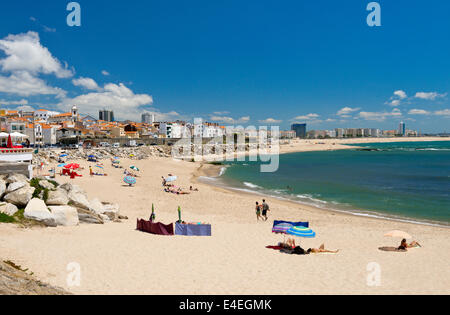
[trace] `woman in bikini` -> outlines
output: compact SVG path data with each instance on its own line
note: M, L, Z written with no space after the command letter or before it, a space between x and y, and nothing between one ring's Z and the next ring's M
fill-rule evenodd
M325 247L324 243L319 249L316 249L312 248L308 249L307 253L309 254L313 254L330 253L336 254L340 251L339 250L335 251L326 250Z

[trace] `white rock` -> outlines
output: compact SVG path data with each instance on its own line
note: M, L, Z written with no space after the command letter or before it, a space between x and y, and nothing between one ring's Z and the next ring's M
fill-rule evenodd
M25 182L16 182L9 184L9 185L6 191L7 194L15 191L26 186L28 184Z
M107 222L112 221L110 219L107 215L103 214L99 214L99 217L105 222Z
M48 209L44 202L45 201L43 201L39 199L35 198L30 201L25 209L25 210L24 214L25 218L33 220L44 223L45 225L53 227L56 227L56 223L55 219L53 215Z
M27 205L32 198L35 190L35 188L29 186L25 186L25 187L19 189L6 195L4 198L5 201L13 204L19 207L22 207Z
M16 182L28 182L28 178L24 175L20 174L13 174L9 176L8 177L6 181L9 184Z
M118 204L103 204L103 214L109 217L110 220L113 221L117 219L119 215L119 210L120 208Z
M83 223L94 224L104 224L104 220L98 215L89 210L78 208L77 209L78 213L79 221Z
M1 203L0 206L0 213L7 214L5 215L11 216L15 215L18 211L18 209L15 205L8 203Z
M6 181L2 179L0 179L0 198L4 196L6 192L7 187L6 186Z
M91 210L91 206L85 194L79 193L75 191L70 191L68 194L69 201L73 206L84 209L89 210Z
M39 183L39 184L42 188L52 190L56 188L53 184L46 180L41 180Z
M97 199L93 199L90 203L90 210L94 212L99 215L104 213L104 207L100 200L96 198Z
M50 209L55 219L56 224L59 226L75 226L79 225L79 221L78 212L76 208L68 206L51 206Z
M69 199L68 195L66 191L62 189L58 189L54 191L49 191L47 201L46 200L47 205L52 206L63 206L68 205L69 201Z

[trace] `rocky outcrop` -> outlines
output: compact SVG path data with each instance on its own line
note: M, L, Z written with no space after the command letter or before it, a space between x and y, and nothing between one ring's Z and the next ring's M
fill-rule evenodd
M0 203L0 213L6 214L6 215L10 216L14 216L19 210L15 205L8 203Z
M8 185L9 184L17 182L28 182L28 178L25 176L21 174L12 174L8 176L6 181Z
M100 216L89 210L84 209L80 208L77 208L77 209L79 220L81 223L94 224L104 224L104 221Z
M68 195L66 191L62 189L57 189L53 191L49 191L47 201L46 200L47 205L52 206L64 206L69 204L69 199Z
M46 180L41 180L39 183L39 184L42 188L50 190L54 190L56 188L55 185Z
M1 198L5 195L7 187L7 184L5 180L4 179L0 179L0 198Z
M103 210L102 214L106 215L111 221L115 221L119 219L119 214L120 208L118 204L115 204L103 203Z
M51 206L50 209L53 216L57 225L60 226L75 226L79 225L79 218L78 213L76 208L68 206Z
M69 200L69 204L74 206L78 208L81 208L87 210L91 210L91 205L85 192L85 191L78 186L70 183L65 184L60 187L67 192Z
M16 205L18 207L25 207L30 201L32 199L35 188L28 186L30 185L25 185L25 186L8 194L4 197L4 200L9 203Z
M8 194L26 186L29 183L25 182L16 182L9 184L9 185L6 190L6 194Z
M40 222L49 227L57 227L56 221L52 213L48 209L44 201L40 200L41 199L33 198L28 204L25 209L24 217L28 219Z
M25 208L24 214L24 218L30 221L36 221L40 225L44 225L52 227L59 226L75 226L80 223L97 224L103 224L111 221L120 222L119 205L102 202L96 198L89 202L87 193L79 186L71 183L67 183L60 186L43 178L37 178L32 181L28 182L25 176L14 174L7 176L0 176L0 194L6 193L3 199L5 202L0 202L0 212L12 216L18 212L18 208ZM40 193L36 194L36 188Z
M71 294L59 288L53 287L49 285L43 283L37 280L23 271L17 266L10 262L7 263L0 261L0 295L68 295Z

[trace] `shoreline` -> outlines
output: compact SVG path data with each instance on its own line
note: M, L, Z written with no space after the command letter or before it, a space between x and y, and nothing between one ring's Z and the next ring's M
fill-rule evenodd
M204 184L217 188L236 193L241 193L256 196L266 196L277 200L308 207L321 211L336 213L363 218L389 221L450 229L449 222L441 223L441 221L426 220L422 220L414 218L397 216L390 216L387 214L362 210L349 210L337 209L330 207L322 207L312 204L291 199L287 197L270 195L249 189L243 189L236 187L226 185L223 181L219 184L208 179L220 181L223 169L228 167L225 165L215 165L203 162L193 176L194 179ZM357 149L362 147L337 144L333 144L333 149L329 149L328 145L336 139L329 139L325 147L321 144L316 144L317 141L321 143L325 140L310 141L312 140L299 140L301 144L305 141L312 146L305 150L303 146L298 146L290 150L284 150L280 149L280 154L290 154L308 152L335 151ZM360 139L340 139L349 144L367 144L390 143L429 142L450 141L450 138L444 138L445 140L435 137L426 137L419 140L416 138L406 138L410 140L404 142L405 138L374 138L369 142L365 142L366 138ZM322 145L322 147L317 146Z
M277 199L277 201L297 206L299 205L310 208L312 210L341 215L381 221L402 223L439 228L450 229L450 225L440 224L440 221L422 221L414 218L402 217L397 217L381 214L383 213L373 213L361 211L361 212L346 210L342 210L329 207L322 207L304 202L294 200L287 197L277 196L262 193L264 192L253 191L249 189L243 189L225 185L227 184L216 184L220 179L219 175L222 167L213 165L203 164L193 177L193 180L216 189L227 191L231 193L242 194L250 196Z

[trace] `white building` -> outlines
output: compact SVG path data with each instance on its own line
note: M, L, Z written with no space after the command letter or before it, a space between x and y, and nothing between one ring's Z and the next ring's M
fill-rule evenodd
M49 118L59 115L61 113L42 109L39 110L34 112L34 116L35 120L38 120L48 122Z
M35 125L31 124L27 125L25 131L25 135L27 135L31 145L40 146L49 146L57 144L57 127L43 123L35 123Z
M146 113L142 114L142 123L149 124L153 124L155 121L155 115L150 113Z

